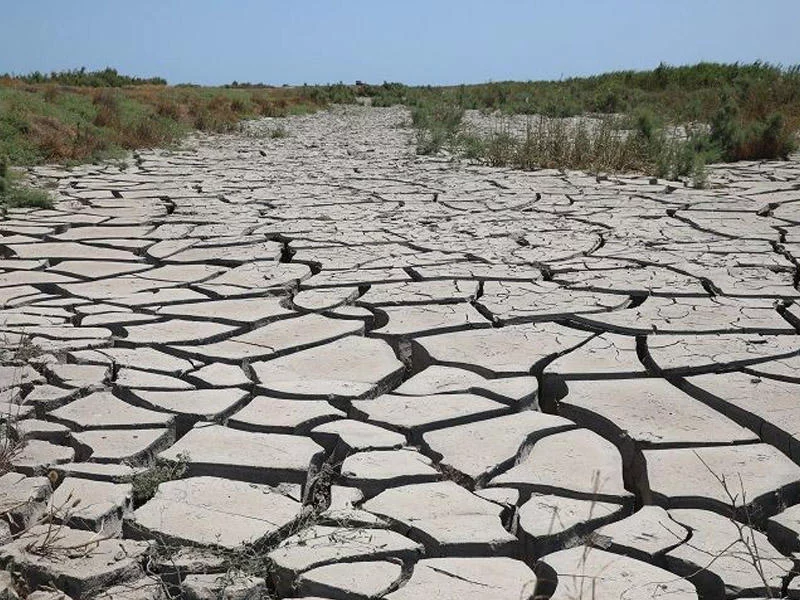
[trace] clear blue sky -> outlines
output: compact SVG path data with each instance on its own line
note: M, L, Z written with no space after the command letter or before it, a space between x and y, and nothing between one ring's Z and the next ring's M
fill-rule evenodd
M421 84L550 79L628 68L651 68L662 62L685 64L706 60L731 62L761 59L786 65L800 63L800 0L260 0L3 0L0 15L0 72L50 71L85 66L91 69L112 66L127 74L164 76L171 83L189 82L211 84L241 81L296 84L362 80L379 83L385 80Z

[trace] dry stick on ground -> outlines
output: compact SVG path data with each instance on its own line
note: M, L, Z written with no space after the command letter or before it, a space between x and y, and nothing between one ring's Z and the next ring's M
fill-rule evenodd
M591 583L591 598L588 600L595 600L597 591L597 581L600 577L603 571L597 574L589 576L584 575L583 571L586 563L588 554L592 547L585 542L591 537L592 532L583 537L579 536L569 539L563 549L571 548L579 544L583 544L583 549L580 562L581 570L581 574L561 574L570 577L580 579L579 597L574 600L583 600L584 596L584 583L589 579ZM600 470L594 470L592 477L592 497L587 520L591 520L596 505L598 501L597 497L600 487ZM553 534L553 526L557 520L560 525L564 525L558 514L559 510L557 506L552 509L552 515L548 529L547 536ZM550 596L534 595L533 600L542 600ZM521 593L521 600L526 600L525 592L527 586L526 585ZM537 594L534 588L534 594Z
M766 598L774 598L773 594L763 569L762 562L769 562L775 564L777 560L787 558L782 555L778 557L762 557L758 549L750 512L746 505L746 494L741 476L738 476L741 490L742 500L741 504L747 519L747 524L743 524L735 518L738 503L738 495L731 493L726 477L718 475L695 451L694 453L700 461L709 471L722 487L732 506L732 513L729 519L737 530L737 538L715 553L694 545L689 540L681 541L679 536L661 523L662 527L682 543L699 552L709 556L708 562L685 577L677 578L690 580L708 569L720 559L731 556L738 559L741 553L727 554L730 550L740 543L744 546L748 557L747 564L753 567L764 585ZM745 532L745 528L749 529L749 535Z
M318 540L327 540L332 543L341 542L355 543L363 540L365 547L370 548L369 539L361 538L370 528L358 527L351 527L347 521L328 519L336 525L334 531L324 534L304 534L309 528L326 520L320 517L325 509L322 504L325 494L321 494L320 486L329 487L343 461L332 464L325 462L309 483L315 493L307 499L311 503L303 507L302 511L294 521L268 539L246 544L234 549L225 549L213 546L207 549L223 558L225 571L218 575L226 582L233 582L233 575L238 573L248 576L261 577L269 581L271 574L271 566L268 554L278 547L295 546L303 546ZM148 575L159 577L159 573L154 567L154 560L157 555L171 559L183 545L179 543L173 544L158 539L148 558L145 569ZM165 582L162 586L168 599L173 597ZM189 458L187 453L183 459L184 466L181 477ZM296 536L297 539L288 544L284 541ZM176 573L181 569L173 563Z
M773 598L772 590L763 569L762 561L776 564L776 558L770 557L762 558L755 538L751 513L747 505L745 488L740 473L738 476L741 493L741 504L747 523L742 523L736 519L737 506L739 496L731 491L725 475L718 475L695 450L694 454L720 485L723 489L730 502L732 509L729 519L737 530L737 539L725 548L724 553L739 542L743 545L747 554L748 562L754 569L761 580L768 598ZM716 559L724 554L720 553L704 568L709 567ZM745 527L749 530L749 534L745 531Z
M20 437L14 426L19 421L21 407L26 402L22 400L16 404L16 413L12 409L13 402L9 401L8 409L0 426L0 477L13 469L13 462L22 450L25 442ZM11 357L12 361L22 361L27 364L28 359L35 354L36 347L31 344L28 337L23 333L19 339ZM8 388L13 390L21 384L21 368L15 372Z
M767 598L773 598L774 596L763 567L764 561L777 565L777 561L786 557L765 557L761 555L755 536L751 512L747 506L746 493L741 475L738 476L741 493L741 502L738 495L732 492L725 476L716 474L705 461L695 452L697 457L722 487L732 506L732 513L729 519L737 530L737 538L717 553L710 553L706 550L693 545L688 541L683 542L692 548L710 556L709 562L686 577L676 577L675 580L684 579L690 580L700 573L707 570L719 559L730 556L738 559L741 553L727 554L731 549L741 543L745 549L747 557L746 561L755 571L761 580ZM582 574L572 574L566 575L582 579L577 600L584 600L584 580L591 579L591 596L589 600L596 600L596 584L600 574L587 577ZM748 522L742 523L735 518L737 506L741 506ZM585 564L590 547L585 545L580 564ZM663 527L678 539L680 538L662 524ZM556 517L557 509L553 509L554 515L551 526Z
M77 544L59 544L64 537L63 531L72 517L72 512L82 501L78 498L74 498L71 492L60 505L56 506L51 495L48 512L42 517L14 537L21 537L35 526L47 523L47 529L43 536L37 535L25 548L27 552L44 556L50 556L60 553L74 554L78 550L82 551L85 557L103 541L113 539L113 535L102 535L98 534L88 541Z

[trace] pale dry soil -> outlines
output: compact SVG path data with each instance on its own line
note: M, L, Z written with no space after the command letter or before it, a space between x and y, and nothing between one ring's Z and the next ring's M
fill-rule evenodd
M800 254L800 161L749 163L713 167L706 191L651 178L551 171L519 172L415 156L404 109L342 108L284 121L289 137L271 138L278 121L255 121L238 134L195 137L183 149L143 151L126 166L36 167L33 180L56 190L53 210L10 210L0 224L1 397L10 471L0 478L2 597L31 592L31 598L219 598L295 597L341 599L697 599L798 597L794 552L800 551L800 323L797 259ZM141 482L167 478L150 498Z

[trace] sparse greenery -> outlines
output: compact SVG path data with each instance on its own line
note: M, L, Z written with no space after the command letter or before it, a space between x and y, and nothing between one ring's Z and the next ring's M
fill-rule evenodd
M52 206L52 200L47 192L22 185L15 179L9 168L7 160L0 155L0 208L26 207L33 208L48 208Z
M530 121L524 136L516 136L503 128L487 135L460 133L455 136L455 150L466 158L478 160L495 167L510 167L523 170L550 168L584 170L592 172L625 172L636 171L671 179L689 176L697 188L705 186L705 164L717 156L707 145L706 137L691 130L686 138L681 138L650 126L649 122L641 121L634 130L623 129L620 118L580 119L569 122L563 119L540 117Z
M454 142L460 130L464 112L463 108L443 101L432 101L412 108L412 123L417 129L417 153L425 155L436 153L446 145Z
M283 125L279 125L269 131L269 137L272 139L281 139L289 137L289 132Z
M185 475L188 469L189 455L181 452L177 457L177 461L162 462L134 476L132 483L133 489L133 500L135 506L140 506L155 495L159 484L169 481L180 479Z

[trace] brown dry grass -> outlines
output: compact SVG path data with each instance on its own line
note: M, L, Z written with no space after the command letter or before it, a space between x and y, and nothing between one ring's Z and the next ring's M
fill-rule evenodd
M9 78L0 78L0 154L8 157L13 165L40 162L84 162L106 157L125 150L168 145L178 140L187 132L194 129L219 132L233 130L241 120L263 116L279 117L318 110L328 104L331 95L326 87L231 89L184 86L143 85L109 88L73 87L52 83L32 84Z

